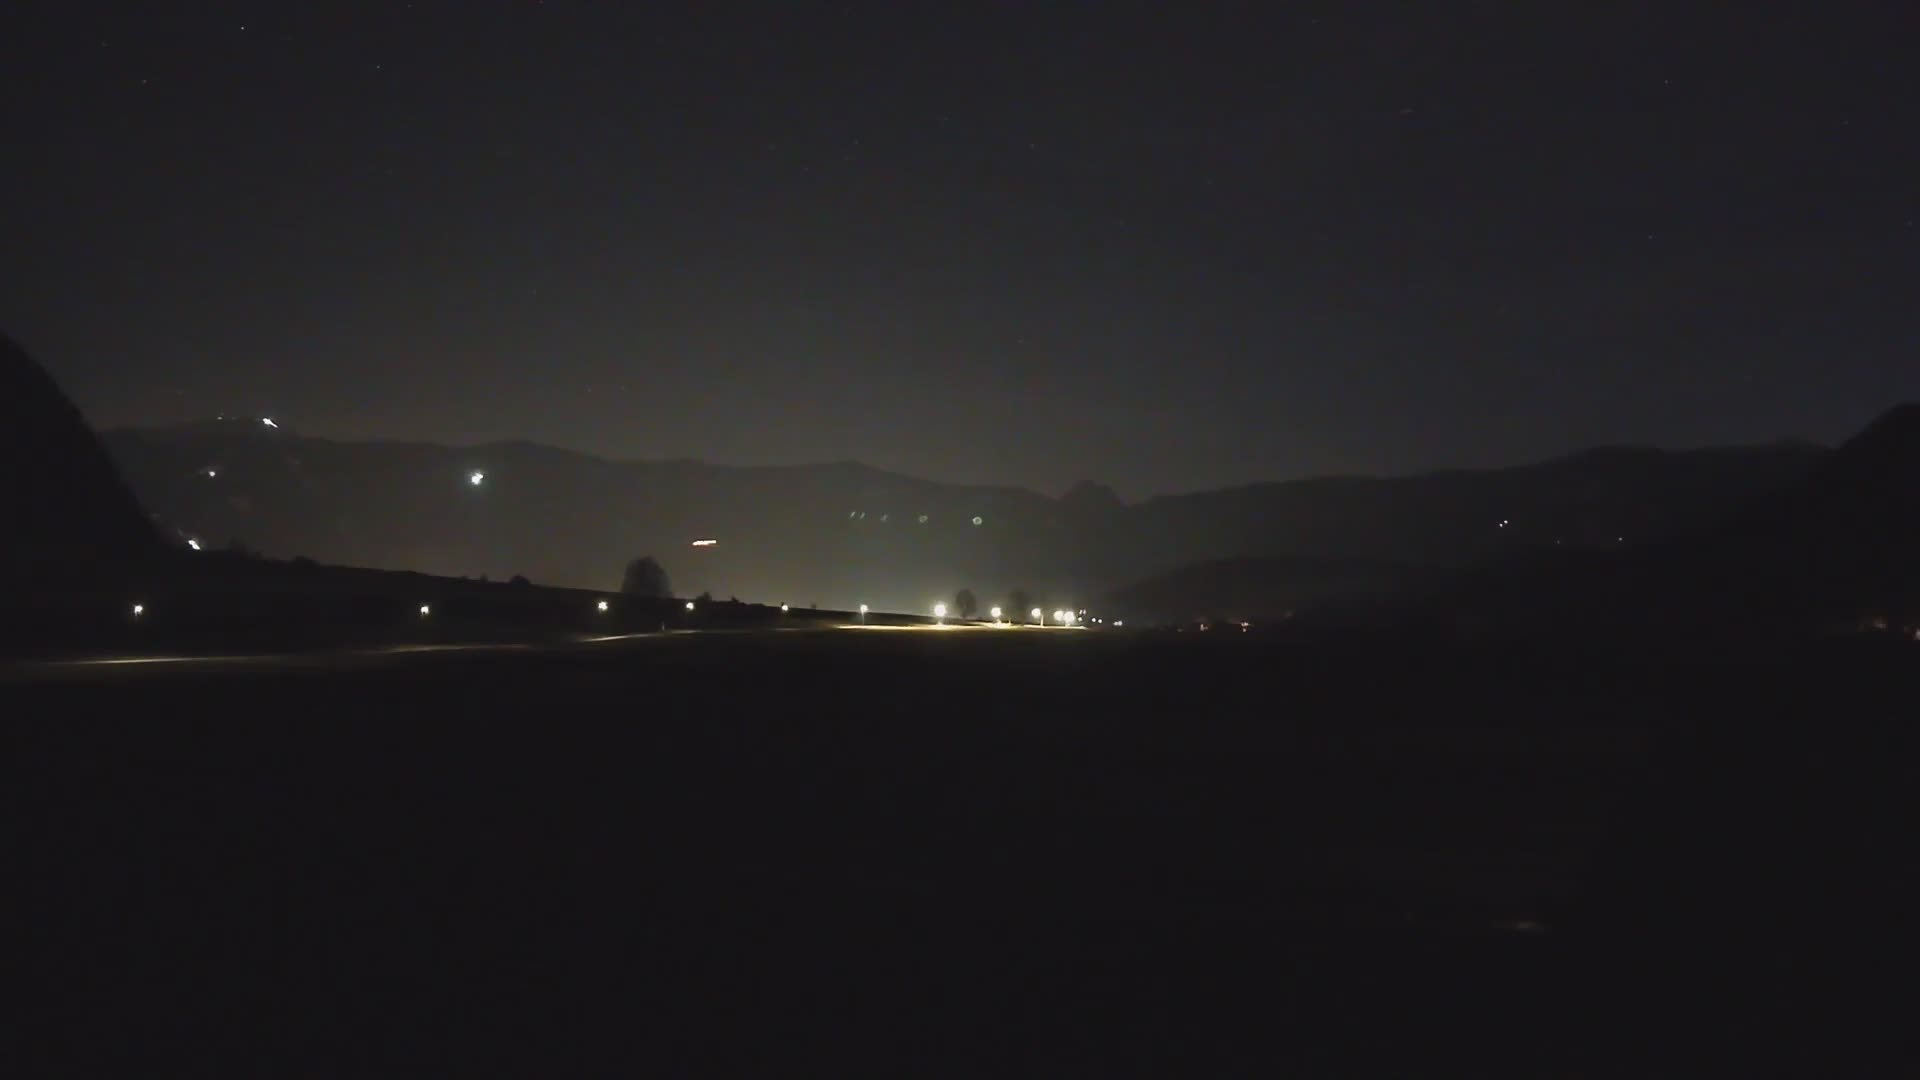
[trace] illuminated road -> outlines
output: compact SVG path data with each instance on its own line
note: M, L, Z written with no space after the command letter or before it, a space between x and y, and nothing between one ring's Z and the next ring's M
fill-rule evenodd
M692 638L705 639L802 635L824 636L848 632L961 636L1022 634L1072 637L1079 628L981 624L940 625L848 623L742 629L688 629L585 636L560 641L532 642L413 643L364 648L322 649L272 653L233 653L123 654L0 663L0 680L16 682L162 670L211 671L261 669L357 669L454 658L579 655L583 657L621 646L642 647L647 643Z

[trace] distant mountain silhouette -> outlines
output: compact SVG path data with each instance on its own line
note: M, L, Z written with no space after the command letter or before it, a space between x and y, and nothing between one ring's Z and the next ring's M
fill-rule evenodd
M1920 406L1902 404L1811 465L1797 481L1755 495L1722 514L1718 522L1619 550L1537 550L1480 566L1421 599L1421 616L1427 620L1464 622L1496 632L1530 634L1553 628L1623 640L1750 640L1756 637L1853 630L1878 623L1897 630L1920 622Z
M15 596L105 588L124 580L164 550L157 532L81 414L50 377L17 343L0 333L0 506L5 507L6 521L0 532L0 592Z
M518 573L555 584L611 589L630 558L658 557L682 592L916 610L969 586L989 605L1020 586L1050 600L1081 602L1193 563L1247 558L1457 567L1530 546L1594 547L1671 536L1704 527L1756 496L1796 485L1827 452L1798 444L1680 452L1613 448L1518 468L1444 472L1401 478L1325 478L1155 498L1127 506L1100 484L1084 483L1059 500L1025 490L942 484L846 462L794 467L730 467L691 461L619 462L523 442L461 448L405 443L349 443L310 438L246 418L181 427L111 431L104 438L137 490L174 526L219 545L234 537L271 556L309 555L324 562L500 577ZM1248 597L1261 597L1256 564L1244 563ZM695 538L717 539L711 547L689 548Z
M1113 592L1109 601L1142 617L1181 619L1328 606L1372 606L1408 589L1427 602L1453 608L1456 590L1489 593L1474 602L1490 607L1509 582L1561 566L1613 565L1623 551L1710 531L1738 509L1802 483L1830 451L1798 442L1764 446L1680 451L1616 447L1596 449L1538 464L1502 469L1440 472L1401 478L1324 478L1153 500L1139 508L1131 541L1144 552L1205 543L1215 548L1197 565L1177 568ZM1470 573L1447 581L1432 569L1498 567L1498 573Z

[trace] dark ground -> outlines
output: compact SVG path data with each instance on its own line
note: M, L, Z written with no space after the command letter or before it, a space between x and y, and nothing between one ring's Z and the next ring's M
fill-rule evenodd
M1858 1011L1866 973L1894 965L1880 929L1906 910L1908 726L1920 650L1825 653L1717 664L1609 663L1569 656L1381 655L1262 641L1035 632L879 631L673 635L574 648L200 665L16 669L1 682L10 975L21 986L0 1051L5 1075L509 1076L685 1075L1104 1076L1373 1075L1805 1075L1879 1048L1877 1015Z

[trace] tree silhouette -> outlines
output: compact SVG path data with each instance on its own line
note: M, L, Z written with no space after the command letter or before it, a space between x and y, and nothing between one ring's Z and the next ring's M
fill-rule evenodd
M1032 596L1023 588L1016 588L1011 592L1009 601L1011 610L1008 614L1013 621L1021 621L1027 618L1027 614L1033 605Z
M976 596L970 588L961 588L956 594L954 600L954 609L962 619L972 619L978 610L978 602Z
M671 587L669 577L661 565L652 556L644 556L633 560L627 564L620 591L623 595L653 598L671 597Z

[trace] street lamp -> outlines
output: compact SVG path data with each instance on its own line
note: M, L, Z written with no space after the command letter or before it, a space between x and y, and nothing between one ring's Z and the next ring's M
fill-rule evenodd
M867 604L863 603L859 605L858 610L861 622L864 623L870 607Z
M1042 609L1038 607L1034 607L1029 613L1032 620L1044 626L1044 618Z
M135 603L131 605L131 613L133 617L138 618L144 614L145 609L143 604L139 603Z
M784 602L780 607L782 614L790 612L790 605Z
M933 612L936 618L937 623L943 620L947 613L947 605L944 603L936 603L933 608Z
M685 604L685 610L689 612L695 611L695 601L688 600Z
M1000 606L995 606L990 609L990 616L997 624L1002 620L1003 610Z
M596 607L597 611L604 613L608 611L610 606L608 600L602 599L597 602Z
M429 616L431 612L431 608L429 604L421 604L418 609L418 613L422 618Z

